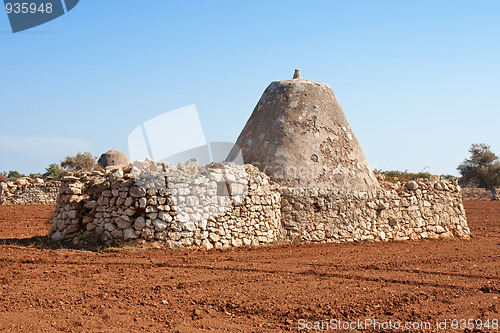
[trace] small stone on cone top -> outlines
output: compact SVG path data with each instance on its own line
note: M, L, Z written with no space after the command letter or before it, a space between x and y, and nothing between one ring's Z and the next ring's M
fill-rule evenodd
M293 79L301 79L300 69L295 69L294 76L293 74Z

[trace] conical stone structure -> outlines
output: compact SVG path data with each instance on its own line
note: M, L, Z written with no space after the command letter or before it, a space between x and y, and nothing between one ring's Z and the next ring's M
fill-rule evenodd
M354 191L364 191L378 188L379 185L345 116L332 90L327 84L301 79L300 72L296 70L293 79L272 82L263 94L241 133L234 148L226 160L231 161L236 157L240 148L245 163L253 164L275 181L286 187L300 187Z

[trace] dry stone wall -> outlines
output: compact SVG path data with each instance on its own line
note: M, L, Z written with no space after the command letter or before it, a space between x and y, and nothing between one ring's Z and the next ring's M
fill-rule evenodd
M343 241L384 240L403 240L427 238L432 239L458 237L468 237L469 230L461 197L461 189L455 181L432 181L424 179L417 182L412 181L398 191L394 190L382 190L362 192L329 191L312 189L294 188L281 188L281 208L284 227L286 231L287 238L314 241L336 242Z
M128 241L152 242L169 247L215 247L260 245L283 241L335 242L373 240L377 241L468 237L469 231L461 198L461 190L456 182L436 179L409 182L406 186L390 190L382 189L362 192L280 187L252 165L241 166L231 163L214 163L202 168L194 163L180 164L176 167L146 161L104 173L83 174L64 178L49 234L53 240L71 241L76 246L92 243L112 243Z
M485 188L484 188L463 187L465 188L462 188L462 199L467 201L471 200L490 201L492 200L492 196L491 191ZM500 193L500 188L496 188L497 193Z
M279 240L281 228L280 194L267 176L251 165L242 166L230 163L214 163L206 167L201 167L193 163L173 167L169 165L157 165L150 161L145 164L138 165L129 170L118 169L105 175L97 173L64 178L60 195L53 218L53 225L49 233L53 240L70 240L76 245L82 245L86 243L110 243L134 240L156 242L169 247L181 247L200 246L205 248L265 244Z
M48 181L46 182L41 179L35 179L33 180L25 178L20 178L15 181L1 182L0 185L0 204L5 205L20 205L43 204L55 204L61 183L60 181Z

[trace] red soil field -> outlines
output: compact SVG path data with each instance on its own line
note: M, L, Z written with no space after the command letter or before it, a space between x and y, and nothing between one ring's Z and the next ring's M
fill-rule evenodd
M278 245L264 248L242 248L222 250L170 250L124 246L87 251L62 248L49 242L45 236L48 232L53 206L0 206L0 331L21 332L137 332L292 332L315 322L351 322L371 320L404 324L424 325L427 321L433 326L410 331L435 332L453 331L451 319L473 319L489 325L483 332L498 331L492 324L500 319L500 202L466 201L464 205L472 235L471 240L424 241ZM447 330L438 330L436 322L446 320ZM374 331L373 327L365 327L367 331ZM348 332L359 331L355 327Z

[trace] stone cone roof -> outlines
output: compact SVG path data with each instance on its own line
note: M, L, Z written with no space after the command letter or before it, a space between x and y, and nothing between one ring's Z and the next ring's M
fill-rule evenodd
M327 84L302 79L297 69L293 79L272 82L266 89L241 133L235 146L228 156L227 161L232 161L241 150L244 161L254 165L283 186L327 189L364 191L370 189L377 189L379 185L345 116L343 111L332 90Z

